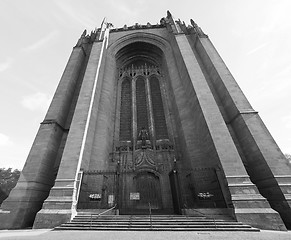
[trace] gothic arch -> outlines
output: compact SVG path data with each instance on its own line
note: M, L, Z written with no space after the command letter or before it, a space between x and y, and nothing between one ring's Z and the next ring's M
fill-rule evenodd
M142 42L154 45L155 46L160 49L163 53L163 54L171 49L169 42L165 39L159 36L153 34L141 32L136 32L138 33L132 33L117 39L114 43L108 46L108 48L112 48L111 51L114 57L123 47L124 47L130 44L138 42Z

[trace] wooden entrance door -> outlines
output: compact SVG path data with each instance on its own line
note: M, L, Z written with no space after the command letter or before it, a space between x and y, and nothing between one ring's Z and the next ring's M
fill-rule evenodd
M160 183L159 178L152 173L148 172L143 172L145 173L141 173L136 176L136 188L137 192L139 192L140 196L140 200L138 201L136 205L136 209L148 209L149 207L149 202L150 204L152 209L161 209L162 207L161 200L161 196Z

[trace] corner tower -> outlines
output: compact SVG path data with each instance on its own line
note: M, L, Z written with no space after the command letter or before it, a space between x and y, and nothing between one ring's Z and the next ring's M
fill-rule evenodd
M284 156L265 127L257 112L252 108L207 36L192 19L189 27L180 21L175 21L169 12L157 25L137 25L115 29L104 21L102 27L88 34L84 32L74 48L46 116L39 129L18 183L2 206L0 217L2 228L22 228L26 227L43 228L53 227L70 220L80 211L100 212L114 206L113 214L144 214L150 204L155 214L192 214L197 210L207 215L224 214L237 220L260 228L283 230L291 227L290 193L291 171L285 163Z

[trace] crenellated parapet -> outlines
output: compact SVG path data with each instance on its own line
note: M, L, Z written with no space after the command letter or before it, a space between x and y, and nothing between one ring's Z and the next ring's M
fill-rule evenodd
M109 22L106 21L106 18L104 18L101 24L101 26L100 28L96 28L89 33L91 34L87 34L87 30L85 29L81 35L77 42L76 47L80 47L84 44L90 44L96 41L102 41L104 37L104 34L107 29L109 29L113 28L113 24Z
M175 34L187 34L185 35L193 34L198 36L199 37L208 37L198 25L191 19L190 20L191 25L186 26L185 22L180 20L180 19L177 20L173 18L172 14L168 11L167 12L167 16L161 19L160 22L165 26L166 26L169 31L174 33Z
M146 29L163 28L165 27L165 25L161 23L162 24L152 24L148 22L148 23L144 25L137 23L133 24L135 25L130 26L124 25L123 27L119 28L115 28L110 30L110 32L118 32L125 31L136 30L140 29L142 30Z
M77 42L76 47L80 47L84 44L88 44L93 43L96 39L98 35L99 32L100 34L100 28L96 29L89 34L87 34L87 30L85 29L80 37Z

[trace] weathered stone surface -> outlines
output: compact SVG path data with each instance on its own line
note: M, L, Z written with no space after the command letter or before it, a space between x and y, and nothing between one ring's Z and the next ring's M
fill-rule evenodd
M44 121L41 125L35 139L17 185L12 191L10 195L2 205L2 209L11 211L11 214L5 215L5 223L0 227L11 228L22 228L32 226L35 215L41 208L43 202L48 195L50 190L54 183L54 170L61 140L65 130L64 127L68 112L70 108L78 77L84 57L83 51L76 47L72 53L54 97Z
M55 219L58 223L62 221L62 219L70 219L74 214L77 199L76 194L77 191L76 184L78 180L78 174L82 161L87 162L89 161L84 158L89 154L83 154L87 151L90 152L92 145L92 140L96 118L96 113L94 117L93 105L99 101L99 93L101 90L102 81L99 75L98 63L103 57L104 44L101 42L97 42L93 44L87 66L83 81L78 100L70 128L63 155L60 164L54 187L52 188L49 196L44 203L43 209L56 209L60 210L65 209L72 209L65 214L66 215L52 213L54 217L47 217L51 213L46 211L44 214L41 210L37 215L34 225L35 228L43 228L47 226L46 222L42 223L43 219L50 218Z
M190 28L180 21L175 21L169 13L160 25L134 26L109 31L108 24L88 35L83 35L72 53L45 119L40 128L17 186L3 204L0 213L1 228L21 228L31 226L35 228L51 228L72 219L79 209L98 212L117 204L117 213L145 213L148 209L147 201L152 203L153 211L173 213L174 209L185 214L193 214L198 208L205 214L235 219L263 229L284 230L291 227L290 213L291 191L291 174L284 161L284 157L257 113L249 103L208 38L193 20ZM171 188L169 172L177 173L177 186ZM144 126L148 135L144 142L137 136ZM122 85L127 80L127 93L123 94ZM141 197L142 199L131 199L130 196ZM97 195L99 200L89 198ZM177 207L177 195L180 201ZM124 99L126 107L121 104Z
M253 183L255 183L261 193L269 202L272 208L280 213L287 227L291 228L291 210L289 201L290 197L286 191L286 185L281 185L277 183L281 175L287 177L285 181L289 187L291 183L290 179L290 170L284 160L284 156L272 137L256 111L255 112L227 68L214 47L208 38L199 38L196 43L196 48L199 55L214 87L213 93L218 95L225 112L224 119L233 132L232 136L240 153L247 171Z

